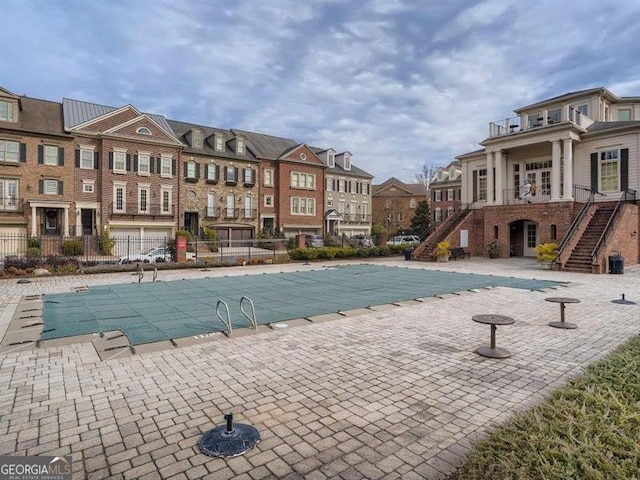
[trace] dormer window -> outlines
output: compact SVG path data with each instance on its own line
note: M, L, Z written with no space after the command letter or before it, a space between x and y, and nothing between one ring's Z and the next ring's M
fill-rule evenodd
M203 144L203 133L201 130L197 129L193 129L191 132L191 140L192 145L190 145L194 148L202 148Z
M327 165L332 168L335 167L335 153L331 152L328 152L327 159Z
M344 170L350 170L351 168L351 156L349 155L345 155L344 158Z
M145 127L139 127L138 129L137 127L136 133L138 134L151 136L152 134L151 130L149 128Z
M239 154L243 155L245 152L245 145L244 140L242 137L238 137L236 141L236 153Z
M218 151L224 151L224 139L222 135L218 134L216 134L215 137L215 150Z
M13 122L15 117L14 114L14 103L8 102L9 101L0 100L0 121L4 121Z

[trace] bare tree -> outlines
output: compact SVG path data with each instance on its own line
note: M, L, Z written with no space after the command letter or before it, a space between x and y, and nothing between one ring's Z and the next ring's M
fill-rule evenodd
M417 183L420 183L424 185L426 190L428 191L432 182L435 178L437 171L437 167L429 163L425 163L422 167L422 171L416 174L415 176Z

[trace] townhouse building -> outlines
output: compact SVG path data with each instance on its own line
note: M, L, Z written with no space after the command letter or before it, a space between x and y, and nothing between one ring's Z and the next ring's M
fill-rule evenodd
M332 149L323 150L319 148L313 148L325 166L325 197L324 212L325 232L335 236L369 235L371 233L372 209L371 195L372 191L371 187L372 175L354 165L351 152L345 152L338 154Z
M373 224L381 225L385 227L389 235L394 235L400 232L410 230L411 220L415 215L415 211L419 202L428 200L428 193L425 184L409 184L401 181L395 177L391 177L381 184L372 186L372 192Z
M182 122L169 120L168 123L183 145L182 155L180 200L181 210L180 225L194 235L199 235L204 227L216 231L216 240L244 240L253 238L260 227L258 213L259 191L259 161L247 146L246 139L243 135L235 135L230 131Z
M429 190L431 215L434 225L446 219L454 213L461 200L462 172L460 162L457 159L445 167L439 167L436 171Z
M536 256L535 247L541 243L556 242L561 246L557 267L569 270L600 273L606 271L609 255L620 252L627 263L638 264L638 210L636 192L640 184L640 97L620 97L603 87L599 87L565 94L516 109L513 117L489 123L489 136L480 142L483 148L458 156L462 168L461 209L453 215L416 250L416 259L430 259L436 242L447 237L455 246L468 246L472 255L487 255L486 245L495 240L500 246L499 256Z

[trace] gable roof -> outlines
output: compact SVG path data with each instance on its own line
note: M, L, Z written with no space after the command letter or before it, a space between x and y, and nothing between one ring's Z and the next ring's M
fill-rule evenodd
M514 110L516 114L522 113L522 111L560 101L570 100L571 98L594 94L605 94L612 99L616 99L618 98L604 87L597 87L588 89L570 92L534 103Z
M26 97L18 97L20 101L21 107L17 122L1 122L0 129L20 131L50 135L57 135L68 136L63 129L62 110L62 105L57 102Z
M64 118L64 129L68 130L114 111L122 109L124 107L111 107L73 99L64 98L62 103ZM175 135L164 116L156 114L142 113L147 116L170 134ZM136 111L135 107L128 105Z
M394 195L402 194L403 193L407 195L420 195L424 196L427 193L425 185L421 184L409 184L405 183L394 177L390 177L390 178L381 184L372 186L372 194L374 195L382 193L386 190L391 187L395 187L402 191L402 192L393 192Z
M236 129L230 129L234 135L246 138L253 153L258 158L276 160L300 144L296 140L290 139Z
M320 158L323 164L328 167L326 173L330 173L335 174L349 176L349 175L354 176L372 179L373 175L359 168L352 163L351 166L351 170L345 170L340 164L336 162L334 167L329 167L327 161L321 157ZM309 148L317 154L320 154L327 151L331 151L335 153L335 150L331 148L326 149L317 147L310 146Z

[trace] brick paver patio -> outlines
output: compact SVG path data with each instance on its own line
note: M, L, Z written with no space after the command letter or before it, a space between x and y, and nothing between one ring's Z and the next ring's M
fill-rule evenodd
M340 478L345 479L440 479L453 472L475 440L515 412L527 409L640 330L638 307L610 303L625 293L628 299L640 301L640 267L631 267L622 275L586 275L538 270L534 261L474 259L438 264L384 260L379 263L414 268L435 268L572 282L567 287L549 292L530 292L502 287L372 310L358 316L228 338L218 333L202 344L101 361L91 342L0 354L0 455L73 455L73 478L182 479ZM38 279L20 286L14 280L0 280L0 336L4 336L22 295L72 291L78 286L133 282L129 273ZM210 458L200 453L196 445L203 432L222 423L225 412L233 412L237 421L254 425L262 434L258 446L243 456L227 459ZM498 328L498 342L514 355L499 361L479 357L473 350L489 341L489 327L471 321L472 314L497 313L514 317L515 324ZM323 264L291 264L227 269L159 272L163 280L321 268ZM559 317L558 306L543 299L560 294L582 300L567 307L567 320L578 324L578 330L560 331L547 325Z

